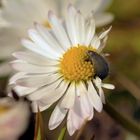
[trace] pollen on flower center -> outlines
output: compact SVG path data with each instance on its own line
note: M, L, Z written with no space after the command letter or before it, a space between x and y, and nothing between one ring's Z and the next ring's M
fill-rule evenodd
M60 63L60 71L64 77L66 79L72 81L89 80L94 74L94 69L92 63L90 61L86 61L88 58L87 51L90 50L94 51L94 49L90 47L82 46L76 46L78 47L73 47L68 50L63 56Z

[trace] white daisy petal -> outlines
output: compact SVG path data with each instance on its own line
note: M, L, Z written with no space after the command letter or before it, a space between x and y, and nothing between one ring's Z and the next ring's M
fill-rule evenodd
M47 110L51 105L50 103L49 105L43 104L38 101L38 103L37 103L41 112ZM35 110L34 111L35 113Z
M98 87L100 97L103 103L105 104L105 97L103 89L100 87L99 89Z
M24 77L26 73L24 72L19 72L17 73L13 76L10 78L9 83L10 84L15 84L15 82L19 79Z
M33 101L31 105L33 112L36 112L34 113L38 112L38 107L41 112L47 109L52 105L48 104L50 105L46 104L48 105L44 104L43 104L38 101Z
M25 77L20 79L16 81L16 84L21 86L28 87L38 87L39 89L39 87L47 85L52 83L57 80L62 76L57 73L56 74L52 74L48 75L48 74L39 75L35 75L25 76Z
M100 97L103 103L105 103L105 99L104 92L102 88L102 80L98 77L96 77L93 81L95 84L97 86Z
M76 31L76 37L77 35L76 39L77 37L77 42L82 45L85 45L85 20L83 16L82 16L80 12L78 14L77 12L75 19L76 21L74 22L78 23L74 25L77 26L78 31L77 29Z
M51 104L51 105L63 96L63 95L66 91L69 85L69 82L62 81L60 84L55 90L51 90L49 91L43 96L39 99L40 103L47 104Z
M13 89L14 89L19 96L25 96L37 90L37 88L29 88L21 86L16 85Z
M98 94L97 95L97 91L96 91L94 86L93 85L91 81L89 81L88 84L88 93L87 94L90 102L93 106L98 112L101 112L103 107L102 102Z
M104 48L105 48L108 37L109 36L107 36L103 38L99 47L97 51L99 53L101 53ZM107 56L109 55L104 55Z
M61 54L64 53L64 49L63 48L54 37L53 35L52 37L51 30L49 30L42 26L43 25L36 24L36 28L37 30L40 34L46 41L48 44L48 45L52 46L52 50L53 49Z
M55 6L51 5L51 2L47 2L44 0L29 0L31 1L26 0L22 0L18 1L14 0L9 0L11 1L4 0L5 4L3 9L2 12L3 17L13 26L11 27L22 28L23 31L22 32L26 31L24 30L26 29L32 25L33 21L36 21L43 22L44 19L45 21L46 16L47 15L45 15L49 8L53 6L53 7ZM15 11L16 8L16 13Z
M96 25L99 27L106 25L112 22L114 18L113 14L109 13L97 13L95 16Z
M49 21L52 27L52 29L55 35L59 42L63 47L65 50L71 46L70 43L70 42L66 33L63 26L62 25L59 20L56 16L51 10L48 15Z
M50 104L53 103L59 99L65 92L69 84L69 83L62 81L62 79L60 79L50 85L46 86L43 87L34 92L27 97L31 100L40 100L40 101L45 103L46 101L46 104Z
M110 31L112 27L111 25L109 28L110 29L108 29L99 35L99 39L102 39L107 36L107 35Z
M36 54L29 52L15 52L14 54L13 52L13 56L17 58L18 59L26 61L33 64L42 65L46 66L49 65L57 65L58 63L58 61L44 57L38 54Z
M78 102L79 99L79 103L81 108L81 112L83 119L91 119L91 115L93 118L93 109L91 108L93 108L89 101L88 97L87 96L87 92L88 92L85 86L85 85L82 84L84 83L79 83L77 87L76 85L76 93L78 93L78 96L80 94L79 98L76 98Z
M37 74L42 73L46 74L45 73L47 74L48 73L53 73L58 71L58 67L52 66L42 67L44 66L39 66L27 63L23 61L16 60L11 62L12 67L18 71L30 73L39 73Z
M54 94L58 92L56 92L57 90L56 89L58 88L62 81L62 79L59 79L53 83L49 85L44 86L40 88L36 91L29 95L28 96L29 99L32 100L38 100L42 98L46 95L47 97L47 95L50 96L48 95L52 96L49 94ZM60 90L62 91L61 88ZM59 93L59 90L58 91Z
M95 22L92 18L87 24L86 22L86 34L85 45L89 46L90 45L95 33Z
M73 104L74 106L75 97L75 93L76 95L75 90L75 83L71 83L71 84L66 92L64 96L61 100L60 103L60 107L69 109L72 108Z
M81 122L81 118L80 118L71 111L73 110L70 110L68 114L67 121L67 129L69 133L69 134L71 137L74 133L79 127L79 119Z
M51 57L52 59L52 55L56 57L54 58L56 58L60 57L60 53L58 53L58 52L53 50L51 47L52 46L49 46L47 42L40 36L36 30L32 29L31 28L28 32L29 36L32 40L33 42L34 40L35 45L40 48L44 51L46 52L50 59Z
M75 102L75 104L72 109L69 110L67 121L67 128L70 135L74 135L73 134L75 131L80 129L84 123L85 121L92 119L93 115L93 112L92 106L89 107L91 107L90 109L92 110L90 110L92 113L88 114L86 113L85 115L86 110L84 105L86 105L82 102L81 98L82 96L78 97L76 97Z
M111 84L103 83L102 86L103 87L107 89L115 89L115 86Z
M69 37L73 46L76 45L78 45L79 41L78 43L76 28L75 23L76 25L75 20L75 18L77 13L76 9L71 5L69 5L68 8L68 13L66 21L66 26Z
M23 46L31 51L44 56L47 58L56 59L56 57L54 55L50 56L51 55L45 52L43 52L45 51L35 45L34 43L28 40L23 39L22 42L22 44Z
M61 109L59 105L57 105L51 115L49 122L49 129L52 130L56 128L63 120L66 115L66 114L68 110L63 108L62 107Z
M92 40L91 43L92 46L96 49L98 49L99 48L101 43L100 40L97 35L95 35Z

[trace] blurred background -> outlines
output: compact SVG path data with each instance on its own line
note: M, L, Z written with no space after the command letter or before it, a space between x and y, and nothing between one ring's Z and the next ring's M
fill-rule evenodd
M106 10L114 14L115 18L111 24L112 28L111 32L110 32L106 47L103 51L110 54L107 58L110 64L110 75L106 81L108 81L116 86L116 89L112 91L105 91L106 97L115 107L121 113L137 122L137 125L140 125L140 0L112 0L110 7ZM140 140L140 138L129 132L125 129L119 124L112 119L110 117L107 113L103 111L102 113L95 113L95 116L92 121L88 122L84 131L80 138L82 140ZM56 130L52 131L46 131L47 136L47 140L53 140L57 139L58 135L63 124ZM6 91L6 87L9 76L0 77L0 90L4 92ZM30 127L24 135L22 139L28 139L29 134L33 136L33 131L32 131L33 127ZM45 120L49 118L51 112L51 108L47 111L43 112L43 115ZM69 137L67 133L66 138L68 140L73 140L75 137ZM47 128L47 121L45 125ZM31 121L31 126L33 123ZM31 131L32 133L28 133ZM101 30L103 29L98 29Z

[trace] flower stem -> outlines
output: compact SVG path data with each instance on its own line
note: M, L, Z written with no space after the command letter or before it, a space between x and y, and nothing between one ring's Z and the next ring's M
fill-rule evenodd
M140 128L137 123L132 120L131 120L125 116L123 115L114 108L113 105L112 105L107 101L105 105L104 106L104 110L114 119L119 123L126 129L136 135L140 137Z
M59 135L58 140L64 140L64 139L66 132L66 126L64 126L61 130L60 134Z
M82 135L87 123L87 120L85 120L81 128L78 132L76 137L75 140L80 140L81 135Z

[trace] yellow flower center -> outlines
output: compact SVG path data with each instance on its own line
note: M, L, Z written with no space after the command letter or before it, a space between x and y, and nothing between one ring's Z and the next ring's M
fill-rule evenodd
M82 80L85 81L90 79L94 76L95 72L94 74L94 69L92 63L89 61L87 61L88 57L89 57L87 53L88 49L89 50L95 51L96 50L91 47L81 46L76 46L78 47L74 47L70 48L67 52L65 52L60 62L60 71L62 75L63 75L65 79L72 81L78 81Z

